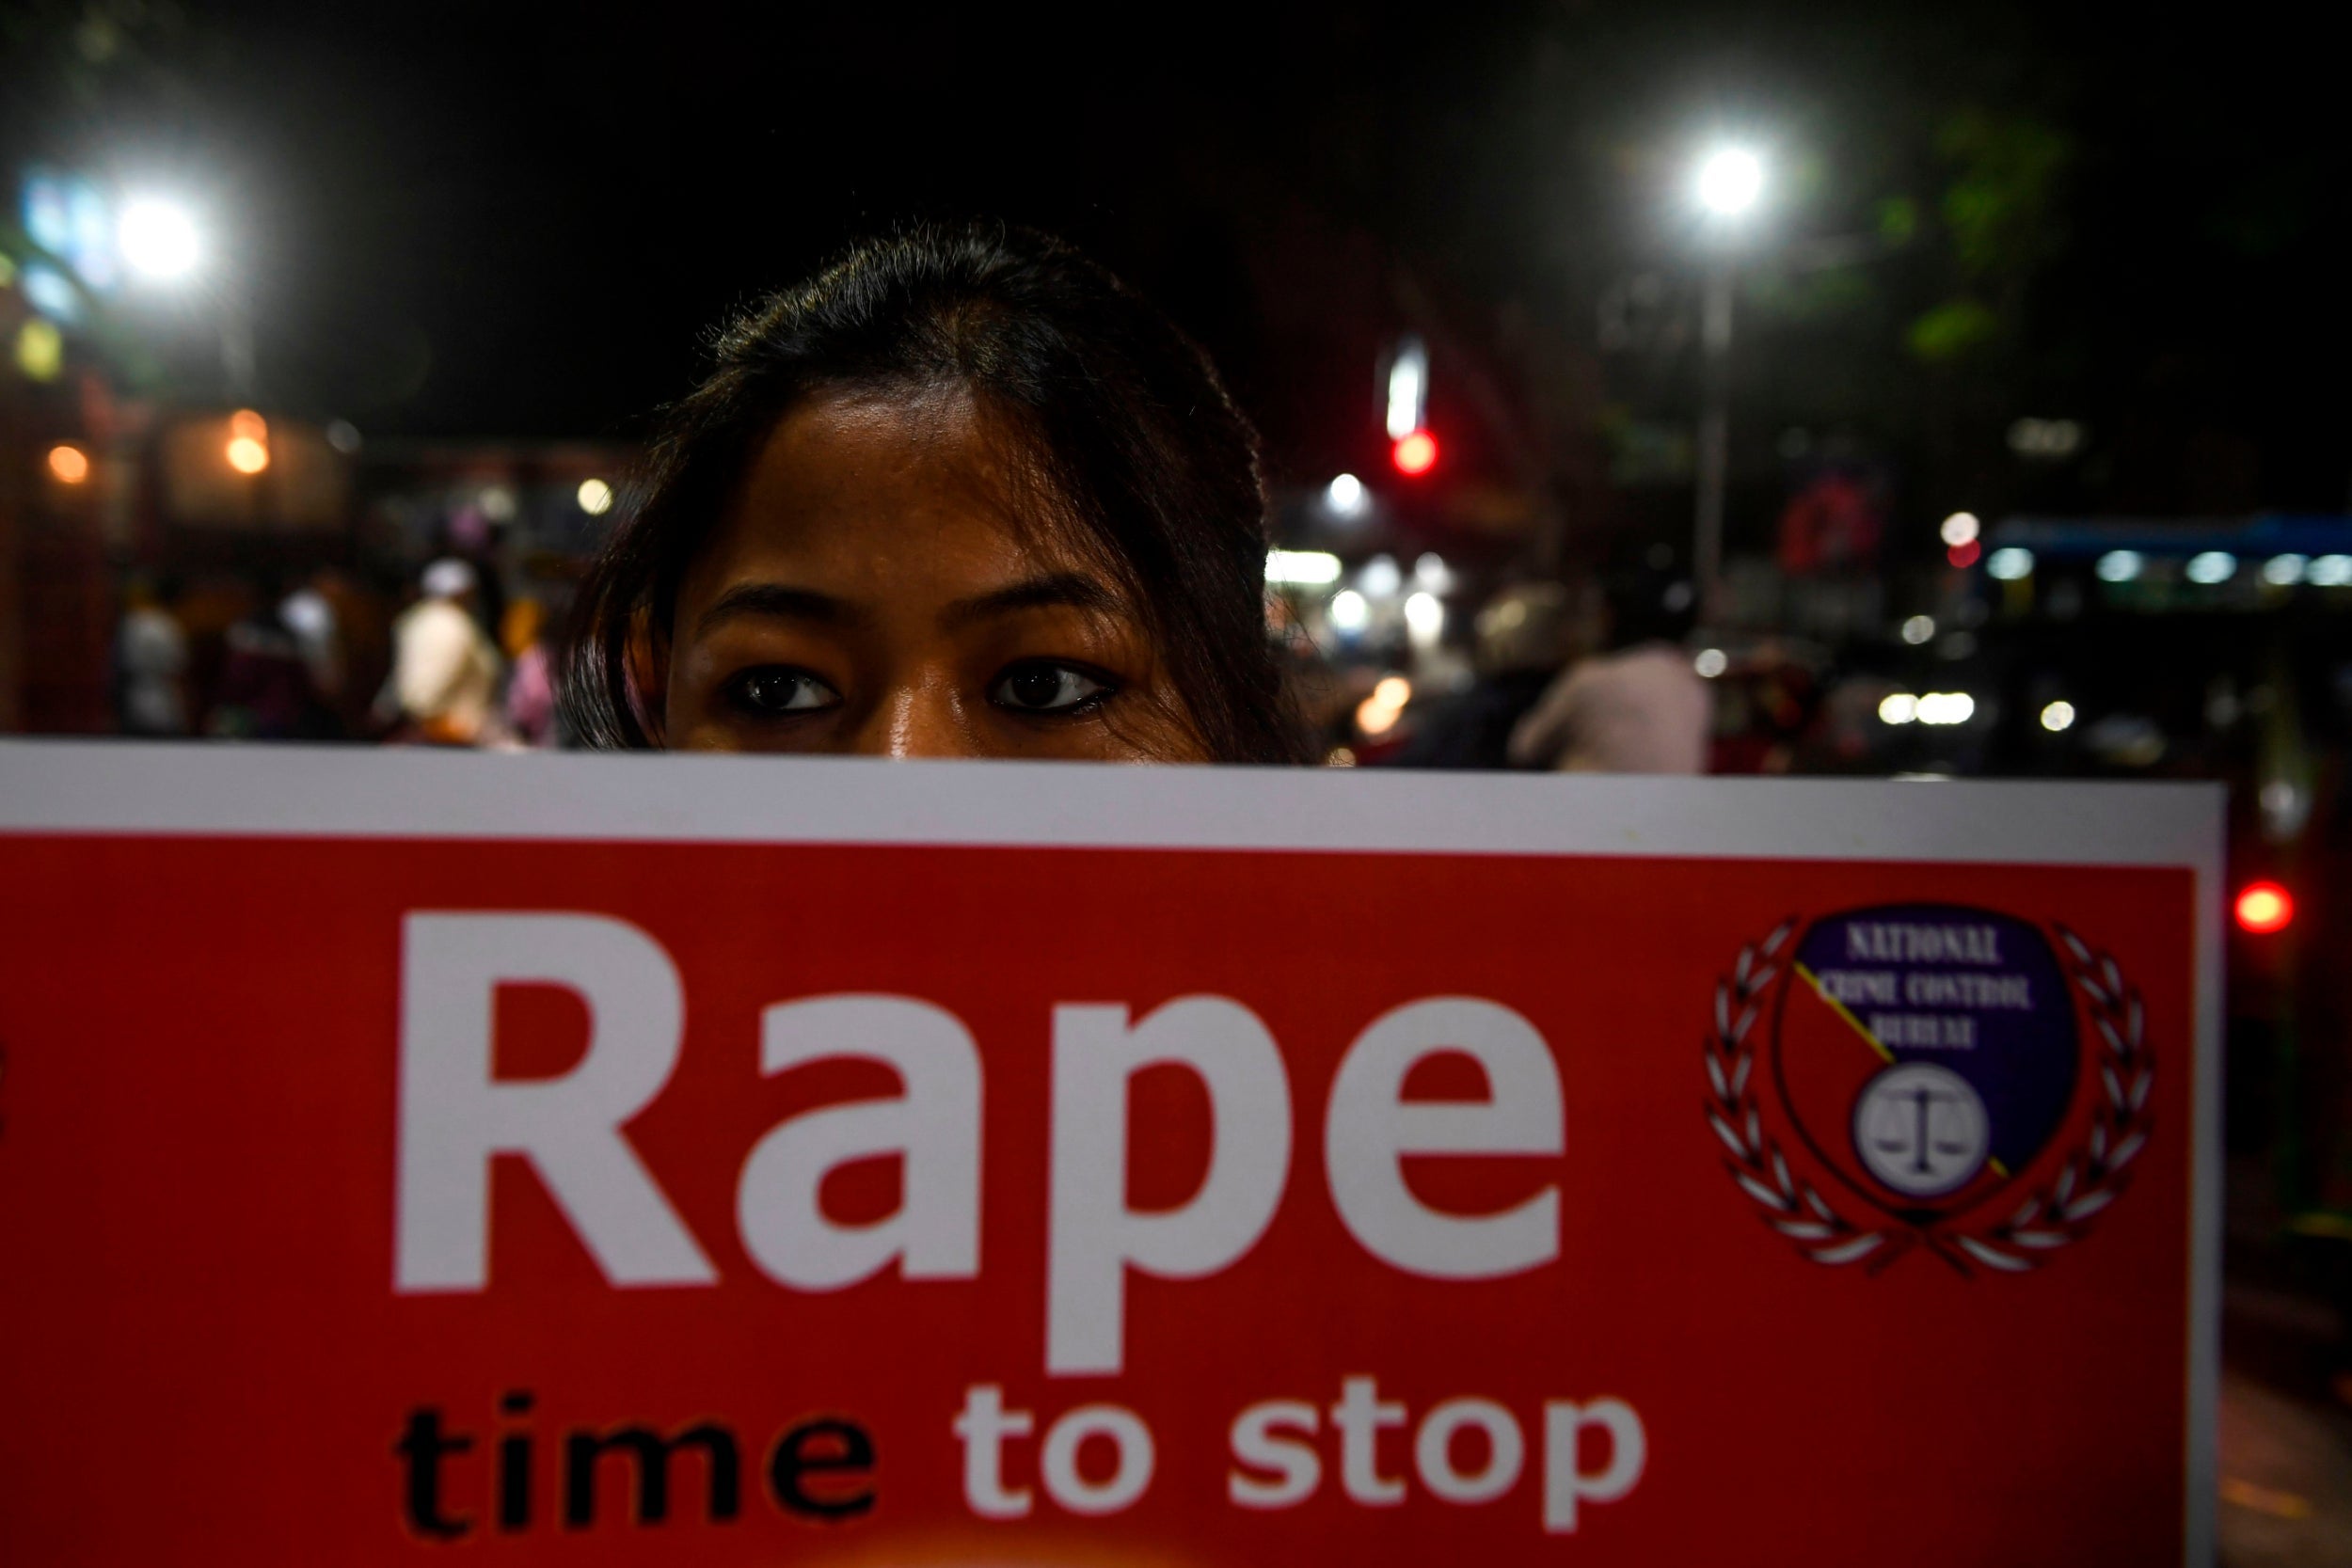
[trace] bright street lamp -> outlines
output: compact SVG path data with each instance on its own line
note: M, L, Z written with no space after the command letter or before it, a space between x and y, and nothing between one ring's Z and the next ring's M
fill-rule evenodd
M252 282L217 264L196 210L184 201L162 195L140 195L125 198L115 220L115 247L124 267L137 279L154 286L183 285L199 273L206 274L201 303L217 317L221 359L230 396L242 403L255 400L256 381Z
M1702 309L1703 389L1699 432L1693 562L1702 617L1710 613L1720 575L1728 462L1728 414L1735 273L1730 233L1724 232L1709 260ZM1748 149L1726 145L1704 154L1696 169L1692 187L1700 206L1727 231L1759 205L1767 175L1761 157Z
M1710 213L1725 217L1738 217L1752 209L1761 197L1766 175L1762 161L1755 152L1744 148L1727 147L1715 150L1704 157L1697 170L1696 188L1700 203Z
M137 277L158 283L177 282L194 271L202 260L202 244L195 222L186 209L171 201L153 198L135 198L123 208L117 228L117 244L125 263Z

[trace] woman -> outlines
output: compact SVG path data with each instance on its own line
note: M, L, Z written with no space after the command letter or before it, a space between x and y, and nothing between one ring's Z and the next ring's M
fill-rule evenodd
M771 298L723 333L715 372L668 415L642 507L619 529L584 584L562 698L569 721L591 746L889 755L1278 763L1305 760L1263 623L1264 501L1252 431L1197 347L1111 276L1054 240L1017 230L925 229L860 245L805 286Z

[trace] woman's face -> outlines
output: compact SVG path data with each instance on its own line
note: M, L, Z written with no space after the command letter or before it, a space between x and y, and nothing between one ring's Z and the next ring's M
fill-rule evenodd
M757 453L736 499L683 578L674 608L663 729L672 749L813 752L912 757L993 757L1142 761L1204 759L1134 605L1114 582L1054 539L1057 530L1023 508L1019 452L961 392L908 395L845 395L808 401L780 421Z

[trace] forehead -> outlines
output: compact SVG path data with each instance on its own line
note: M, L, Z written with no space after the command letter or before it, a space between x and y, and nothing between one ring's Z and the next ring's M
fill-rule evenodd
M930 564L949 575L1069 563L1070 553L1019 439L961 388L882 393L838 393L809 399L787 413L765 436L705 554L709 564L791 562L807 568Z

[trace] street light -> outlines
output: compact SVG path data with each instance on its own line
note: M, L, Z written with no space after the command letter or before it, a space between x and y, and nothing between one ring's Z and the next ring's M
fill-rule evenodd
M192 273L202 260L202 242L195 220L184 207L167 200L142 197L125 204L117 226L117 245L132 273L146 280L160 283L175 283Z
M1754 208L1762 193L1765 178L1764 164L1755 152L1744 148L1727 147L1712 150L1701 161L1695 183L1701 204L1718 216L1736 217Z
M202 223L191 205L169 197L152 194L132 197L123 202L115 224L115 245L123 264L134 277L152 286L172 287L187 284L200 273L206 275L205 294L218 316L221 359L230 395L238 402L252 402L257 389L251 280L232 276L215 265Z
M1710 217L1715 232L1703 296L1702 337L1704 362L1693 555L1702 615L1708 612L1720 576L1728 460L1729 361L1732 338L1735 271L1732 242L1740 224L1762 201L1768 173L1760 154L1745 147L1721 146L1703 155L1695 170L1692 188L1699 207Z

